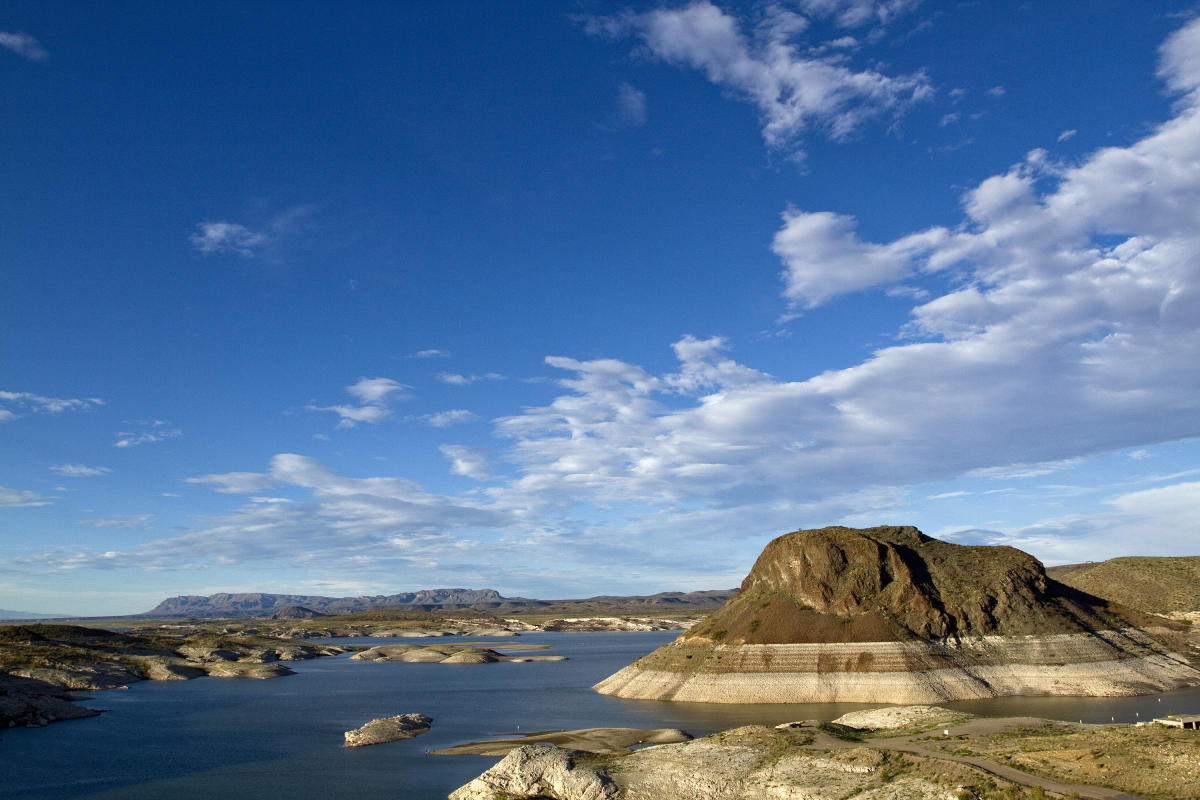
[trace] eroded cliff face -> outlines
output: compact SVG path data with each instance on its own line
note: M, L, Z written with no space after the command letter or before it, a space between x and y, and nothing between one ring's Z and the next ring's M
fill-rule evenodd
M926 702L1016 694L1119 695L1161 690L1200 681L1200 674L1161 637L1174 635L1167 621L1115 605L1049 580L1037 559L1015 548L956 545L927 537L913 527L831 528L793 532L768 543L735 598L679 638L597 685L598 691L630 698L733 702Z

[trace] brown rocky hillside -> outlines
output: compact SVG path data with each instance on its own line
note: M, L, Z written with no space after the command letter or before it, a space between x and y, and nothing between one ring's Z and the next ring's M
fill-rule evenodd
M1151 613L1164 614L1175 612L1200 612L1200 556L1183 557L1123 557L1097 562L1049 567L1046 571L1050 577L1062 583L1117 603Z
M764 549L735 598L685 635L729 643L763 644L776 643L902 641L911 639L1005 635L1013 636L1067 633L1148 623L1141 612L1115 607L1107 601L1052 580L1035 557L1011 547L957 545L928 537L913 527L884 526L866 529L835 527L794 532L775 539Z

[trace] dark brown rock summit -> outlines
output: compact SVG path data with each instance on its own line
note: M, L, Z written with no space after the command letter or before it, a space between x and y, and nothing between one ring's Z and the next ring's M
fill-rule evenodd
M1038 560L1012 547L964 546L933 539L912 527L885 526L866 529L835 527L789 533L768 543L735 597L679 638L596 685L599 691L624 697L719 702L866 702L921 703L1003 695L1116 695L1149 692L1200 682L1200 673L1180 654L1179 625L1101 599L1050 580Z
M1038 559L1013 547L957 545L928 537L914 527L884 526L866 529L835 527L789 533L768 543L734 599L684 636L754 644L815 642L894 641L992 635L1012 636L1079 632L1084 630L1146 624L1150 620L1140 612L1111 606L1105 601L1050 580Z

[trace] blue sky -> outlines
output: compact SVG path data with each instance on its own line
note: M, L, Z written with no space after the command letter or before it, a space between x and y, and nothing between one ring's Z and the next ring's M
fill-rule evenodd
M0 8L0 71L6 108L0 151L0 608L79 614L138 613L169 595L253 590L349 596L461 585L545 598L729 587L739 582L767 540L789 530L833 524L912 524L949 541L1016 545L1049 562L1200 552L1200 29L1193 2L945 3L914 0L806 0L753 4L568 4L70 3L15 1Z

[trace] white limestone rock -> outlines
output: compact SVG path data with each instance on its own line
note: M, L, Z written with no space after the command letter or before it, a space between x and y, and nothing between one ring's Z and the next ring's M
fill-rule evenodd
M415 737L428 731L431 726L432 718L419 714L404 714L391 717L373 719L358 729L344 732L345 747L355 747L379 744Z
M449 795L449 800L493 800L498 797L533 798L551 798L555 800L610 800L617 796L618 788L605 773L576 765L570 752L553 746L541 745L527 745L511 751L505 758L477 778Z

